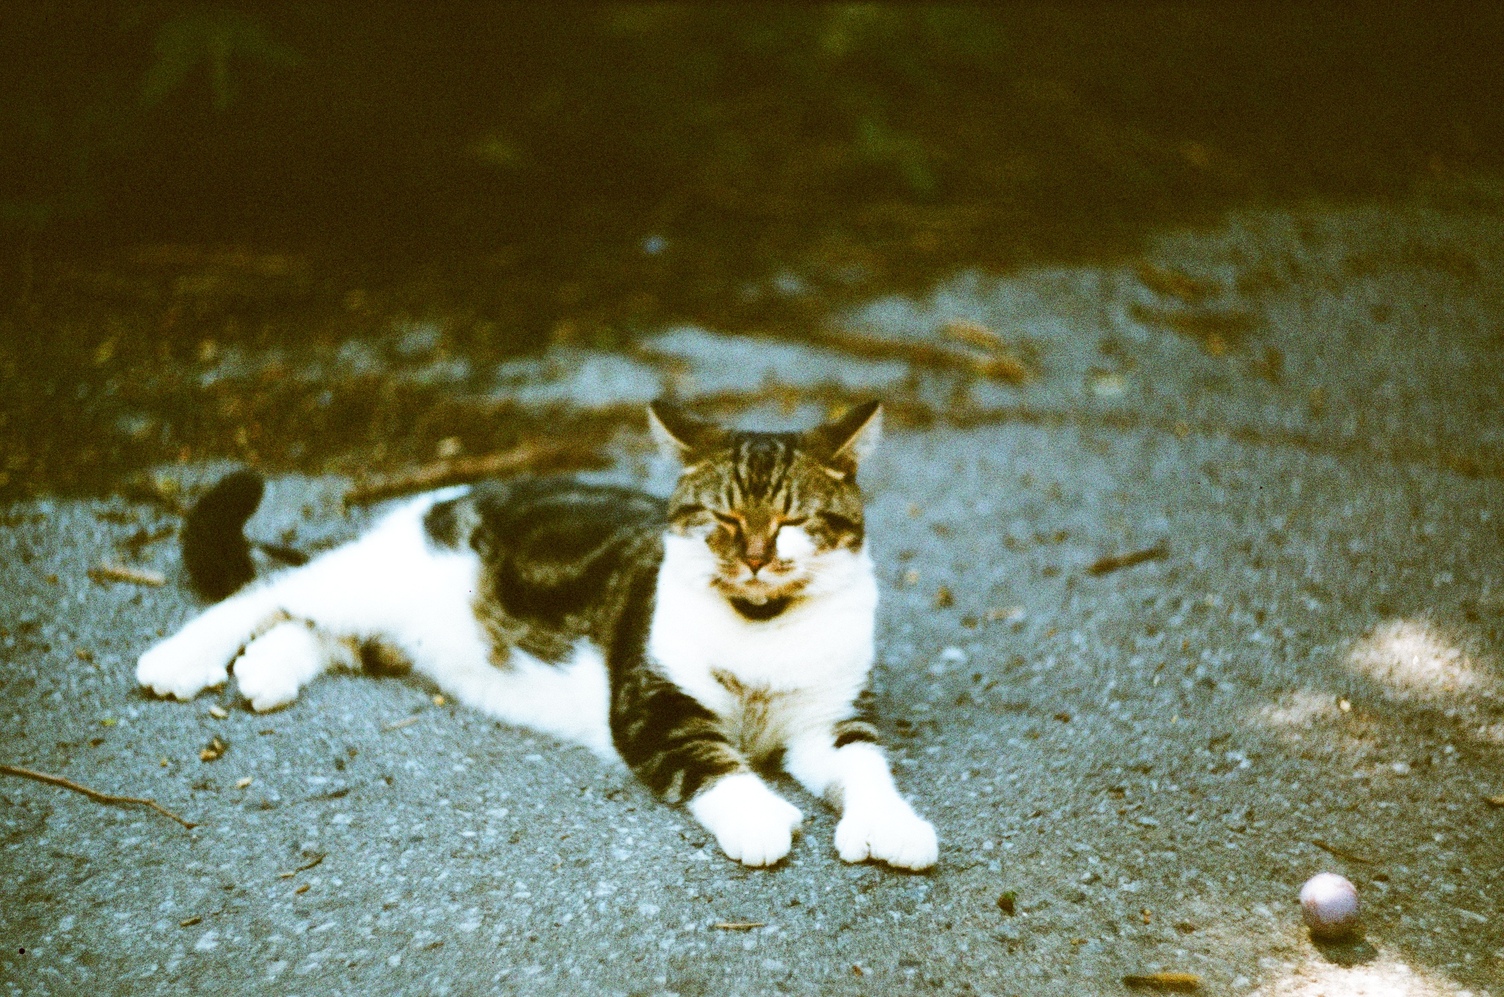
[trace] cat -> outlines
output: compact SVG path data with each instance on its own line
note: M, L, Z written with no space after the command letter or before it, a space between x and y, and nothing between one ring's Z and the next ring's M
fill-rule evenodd
M449 489L407 501L353 542L244 587L141 655L136 678L153 693L185 700L227 681L231 664L240 692L258 712L289 705L306 683L330 667L412 668L459 701L506 721L575 742L627 767L664 801L684 804L730 858L752 867L773 866L787 855L803 814L766 784L753 767L776 760L801 786L840 810L834 849L847 862L875 860L906 870L926 870L938 860L937 833L897 791L874 727L856 707L873 662L877 584L866 544L857 468L880 436L881 408L873 401L803 434L735 431L704 422L665 402L653 402L647 412L654 439L683 468L668 502L638 491L556 478L524 478ZM227 481L216 505L231 508L237 537L260 497L259 479ZM198 550L189 563L201 573L211 559Z

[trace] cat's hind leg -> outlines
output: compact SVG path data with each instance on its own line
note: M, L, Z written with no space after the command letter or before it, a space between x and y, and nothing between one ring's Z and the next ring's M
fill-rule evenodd
M439 557L426 543L421 516L435 499L431 497L398 509L360 539L322 555L303 566L284 571L208 609L173 636L148 649L138 661L137 680L157 694L187 700L207 688L225 684L230 662L246 647L247 655L236 667L241 686L258 710L289 703L303 684L331 664L354 656L340 641L393 637L392 643L419 663L445 655L452 631L477 631L467 595L474 589L474 557L454 552ZM282 627L290 621L315 632L299 635ZM288 663L278 664L274 651L290 655ZM246 645L261 645L253 654Z
M234 672L239 690L256 712L265 712L291 703L305 684L330 667L357 667L358 657L351 645L322 633L305 621L289 619L279 623L250 642L234 663Z

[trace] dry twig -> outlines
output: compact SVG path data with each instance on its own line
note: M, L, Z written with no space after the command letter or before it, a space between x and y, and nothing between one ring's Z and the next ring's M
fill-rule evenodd
M97 583L116 581L154 587L160 587L166 584L166 577L159 572L145 569L139 569L108 562L104 562L87 570L89 578Z
M404 728L417 722L422 718L418 714L407 718L389 723L380 728L382 732L389 732Z
M839 330L824 329L812 332L809 337L813 344L862 358L903 361L915 366L947 370L959 370L1006 383L1019 384L1029 379L1030 372L1022 361L1010 353L999 350L977 352L959 349L919 340L899 340Z
M1144 286L1159 294L1176 298L1190 305L1196 305L1220 292L1221 288L1215 281L1193 278L1177 270L1161 267L1144 260L1136 269L1137 276Z
M1363 864L1373 864L1375 860L1346 850L1331 844L1321 839L1312 839L1310 844L1337 857Z
M1087 569L1088 574L1098 576L1153 560L1159 560L1168 556L1169 552L1168 542L1162 540L1150 547L1125 554L1105 556L1092 563Z
M106 793L84 786L62 777L15 766L0 764L0 774L9 774L68 789L81 794L97 802L116 805L129 804L146 806L190 829L197 826L158 804L154 800Z
M1168 328L1180 334L1199 341L1208 352L1219 355L1241 344L1256 327L1257 319L1247 312L1198 310L1190 311L1170 311L1134 303L1129 306L1130 317L1141 324Z
M1172 992L1194 992L1200 988L1201 980L1197 974L1181 972L1155 972L1147 974L1130 974L1123 977L1124 984L1130 987Z
M313 868L319 865L325 858L327 853L319 853L310 860L290 871L283 872L278 874L279 878L291 878L299 873Z
M766 926L766 922L719 922L710 926L714 930L737 931L747 931Z
M528 441L504 451L471 458L448 459L406 472L371 479L353 486L343 498L347 506L361 505L400 495L426 491L454 484L470 482L490 477L537 470L598 469L609 465L609 461L596 450L573 444L550 444Z

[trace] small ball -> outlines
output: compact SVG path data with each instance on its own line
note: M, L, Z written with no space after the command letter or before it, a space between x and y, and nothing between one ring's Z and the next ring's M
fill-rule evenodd
M1314 937L1321 939L1335 939L1353 935L1359 928L1359 902L1356 889L1350 881L1341 875L1327 872L1314 875L1302 886L1299 896L1305 922Z

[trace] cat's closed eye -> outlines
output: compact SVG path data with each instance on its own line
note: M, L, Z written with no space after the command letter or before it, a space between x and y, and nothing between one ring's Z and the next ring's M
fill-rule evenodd
M851 519L832 512L823 511L816 514L826 527L832 530L843 532L853 532L858 528L858 524Z

